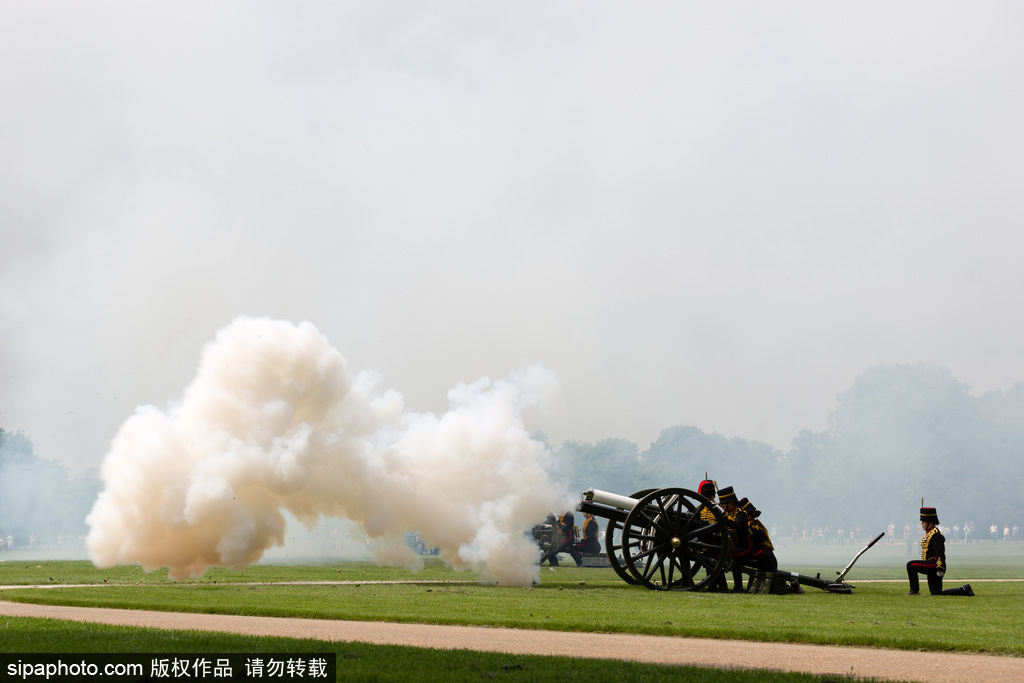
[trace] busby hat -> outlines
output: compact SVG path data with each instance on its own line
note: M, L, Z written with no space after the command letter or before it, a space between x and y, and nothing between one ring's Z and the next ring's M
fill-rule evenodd
M697 492L701 495L713 499L716 494L716 486L714 481L706 479L701 481L698 487Z
M932 507L920 507L920 519L922 522L926 522L937 525L939 521L936 508Z
M730 486L719 489L718 494L719 502L724 504L724 503L728 502L736 504L737 500L733 487Z
M738 507L746 513L750 519L755 519L760 515L760 511L745 497L738 502Z

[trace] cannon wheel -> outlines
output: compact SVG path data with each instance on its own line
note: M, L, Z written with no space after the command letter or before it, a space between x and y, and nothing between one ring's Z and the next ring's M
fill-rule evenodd
M621 579L627 583L634 585L638 583L631 573L625 568L621 555L622 546L621 537L622 524L614 520L610 520L606 526L605 545L606 554L611 566ZM630 498L639 499L655 491L657 489L646 489L632 494Z
M699 591L710 587L724 569L728 557L729 539L723 513L709 500L690 490L678 488L665 488L644 495L626 518L622 531L622 546L625 565L637 583L653 590ZM703 521L700 512L707 509L715 521Z

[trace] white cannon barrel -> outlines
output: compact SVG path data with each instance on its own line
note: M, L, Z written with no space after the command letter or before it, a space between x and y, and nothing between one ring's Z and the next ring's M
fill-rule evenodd
M583 501L596 503L624 510L632 510L639 501L639 500L630 497L595 489L589 489L583 493Z

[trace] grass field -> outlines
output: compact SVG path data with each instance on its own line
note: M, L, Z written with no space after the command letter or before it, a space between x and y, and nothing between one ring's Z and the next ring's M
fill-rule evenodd
M249 637L226 634L108 626L54 620L0 617L0 652L185 653L259 653L263 655L301 653L323 653L336 655L338 681L385 681L389 682L450 681L454 683L495 680L516 683L543 681L613 681L627 683L650 683L688 681L694 683L807 683L823 681L817 676L754 670L723 670L692 667L671 667L610 660L592 660L567 657L549 657L350 643L325 643L320 641L265 637Z
M136 566L99 570L87 562L21 560L0 562L0 584L26 587L0 592L0 599L40 603L277 616L499 626L548 630L613 632L863 646L1024 656L1024 583L1011 581L1024 578L1024 547L1017 544L952 545L948 554L953 567L945 579L948 587L973 580L977 598L906 597L903 546L877 546L860 560L848 578L857 586L853 595L836 595L809 588L804 595L691 594L654 592L626 585L609 569L542 568L540 584L526 588L497 587L470 573L455 573L433 560L419 573L362 563L259 564L240 571L216 569L197 579L174 583L162 572L146 573ZM10 619L0 621L5 652L52 651L46 648L80 641L92 652L104 642L123 651L129 642L133 651L258 651L267 646L223 636L177 634L147 630L142 635L119 632L117 628ZM361 680L373 680L373 662L405 656L423 664L406 670L401 680L416 679L409 671L421 671L427 680L479 680L485 670L513 680L540 680L539 672L559 672L552 680L583 675L590 664L568 659L562 662L475 653L456 655L404 648L401 654L372 646L327 646L348 653L345 670ZM827 577L846 564L857 549L826 548L781 555L783 569ZM594 663L604 680L659 680L661 667L631 669L632 664L610 676L607 661ZM87 584L83 587L42 589L32 585ZM273 647L309 649L313 645L288 642ZM376 581L431 581L439 583L380 584ZM304 585L271 585L276 582L330 582ZM356 663L369 665L369 672L351 669ZM207 638L225 638L215 644Z

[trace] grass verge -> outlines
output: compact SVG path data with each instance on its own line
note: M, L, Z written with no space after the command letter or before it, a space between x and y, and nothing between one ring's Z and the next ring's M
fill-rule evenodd
M194 631L180 631L87 624L57 620L0 617L0 652L56 652L118 653L122 652L199 654L214 653L323 653L336 655L338 681L393 681L397 682L444 681L453 682L491 680L515 682L538 681L612 680L626 682L688 681L695 683L719 683L724 680L740 683L807 683L838 679L761 670L727 670L653 665L618 661L502 654L351 643L332 643L284 638L242 636Z

